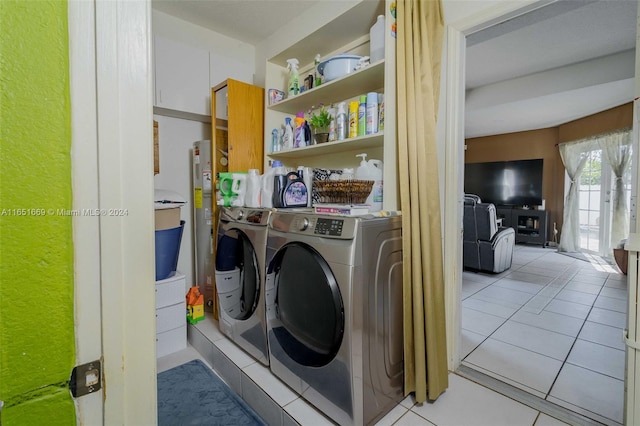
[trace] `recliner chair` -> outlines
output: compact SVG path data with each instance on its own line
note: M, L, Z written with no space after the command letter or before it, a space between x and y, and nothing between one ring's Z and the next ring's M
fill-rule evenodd
M490 203L482 203L478 196L470 194L465 194L464 201L463 236L463 267L471 269L496 273L500 273L510 268L512 263L513 250L515 243L515 229L498 226L495 206Z

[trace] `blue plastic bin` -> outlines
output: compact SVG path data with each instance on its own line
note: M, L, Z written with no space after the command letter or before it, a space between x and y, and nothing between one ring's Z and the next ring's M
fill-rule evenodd
M175 272L176 273L182 235L185 221L181 221L179 227L155 231L155 259L156 281L168 278Z

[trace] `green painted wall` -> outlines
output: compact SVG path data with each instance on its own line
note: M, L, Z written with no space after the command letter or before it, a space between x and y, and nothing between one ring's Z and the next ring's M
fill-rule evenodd
M70 209L72 204L70 148L71 144L69 83L67 2L59 0L24 1L0 0L0 329L0 399L5 403L1 419L2 425L75 425L75 409L67 384L75 359L73 292L73 246L71 217L55 215L56 209Z

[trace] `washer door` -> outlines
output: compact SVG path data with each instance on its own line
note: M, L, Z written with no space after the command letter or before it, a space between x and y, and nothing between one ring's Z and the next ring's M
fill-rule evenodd
M216 289L218 294L220 309L232 318L239 320L246 320L253 314L259 301L260 277L255 249L246 234L238 229L233 228L225 231L220 236L218 243L216 255Z
M327 262L310 246L303 243L295 242L283 246L276 254L269 268L269 273L274 275L275 297L275 319L272 330L279 343L288 356L300 365L319 367L328 364L338 352L344 334L344 307L338 284Z

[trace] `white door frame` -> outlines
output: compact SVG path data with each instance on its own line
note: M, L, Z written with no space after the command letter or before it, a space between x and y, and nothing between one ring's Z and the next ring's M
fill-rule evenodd
M74 218L76 349L78 364L102 358L103 374L103 389L95 394L77 398L76 403L78 424L157 424L155 325L155 286L154 255L152 94L151 31L151 2L119 0L70 0L69 6L70 76L72 123L72 172L74 208L99 209L96 216L81 215Z
M503 2L456 22L448 23L446 27L445 114L445 153L444 194L458 194L444 197L444 256L446 323L448 366L450 371L454 371L460 366L461 328L462 240L463 199L464 133L465 76L466 36L475 32L549 4L548 0L528 0L524 1Z
M95 31L94 4L89 2L71 1L68 5L70 80L70 88L72 143L71 147L72 173L73 209L77 211L98 205L98 187L96 119L97 111L95 96ZM100 293L100 258L99 217L87 217L73 216L75 325L76 365L91 362L102 358L102 345ZM103 420L103 402L104 390L101 390L75 400L78 424L101 424Z

